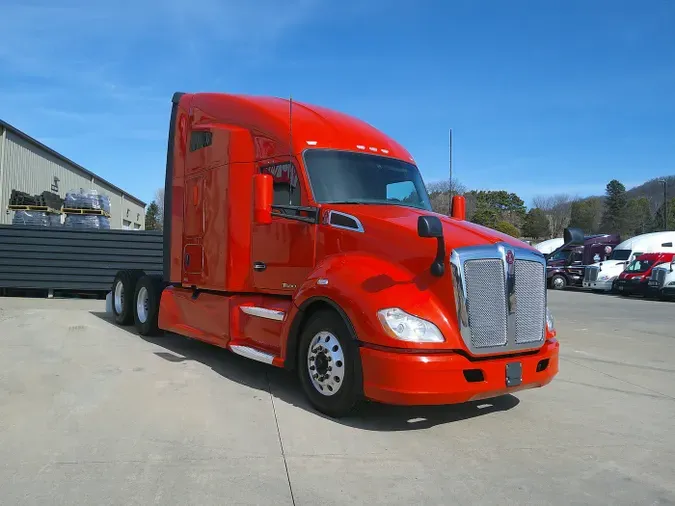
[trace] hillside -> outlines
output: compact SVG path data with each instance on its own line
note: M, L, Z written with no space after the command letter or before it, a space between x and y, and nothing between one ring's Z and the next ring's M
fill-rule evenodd
M522 200L516 194L503 191L481 191L469 190L457 181L431 183L428 188L433 209L444 214L448 212L449 193L465 195L467 207L467 218L471 221L502 231L511 235L542 239L561 236L565 227L570 226L582 228L585 233L619 233L625 238L650 231L663 230L664 222L663 208L664 198L664 186L661 180L665 179L667 183L668 219L668 228L675 226L675 175L648 180L639 186L627 189L618 181L609 182L614 196L609 200L603 195L575 198L568 194L542 195L533 199L533 206L528 210ZM608 202L612 211L605 213Z

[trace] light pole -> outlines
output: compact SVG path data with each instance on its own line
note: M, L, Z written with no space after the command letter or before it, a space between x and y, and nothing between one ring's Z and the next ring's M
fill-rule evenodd
M664 231L668 231L668 225L667 202L667 180L663 179L659 179L658 182L663 183L664 191L663 216L664 227Z

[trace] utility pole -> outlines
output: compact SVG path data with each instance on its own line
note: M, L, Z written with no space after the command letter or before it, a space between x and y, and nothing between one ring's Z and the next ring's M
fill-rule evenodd
M663 183L663 231L668 230L668 182L664 179L659 179L659 183Z
M449 177L448 200L449 198L448 207L448 216L452 215L452 199L454 191L453 185L452 172L452 129L449 129Z

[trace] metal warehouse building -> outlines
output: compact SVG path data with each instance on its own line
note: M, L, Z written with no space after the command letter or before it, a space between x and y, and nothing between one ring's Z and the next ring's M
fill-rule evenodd
M17 190L31 194L40 194L44 191L51 191L64 198L67 192L82 189L86 191L93 189L99 193L107 195L110 199L110 227L114 229L131 229L141 230L145 228L145 210L146 204L142 201L89 171L0 119L0 224L12 224L12 212L7 209L12 190Z

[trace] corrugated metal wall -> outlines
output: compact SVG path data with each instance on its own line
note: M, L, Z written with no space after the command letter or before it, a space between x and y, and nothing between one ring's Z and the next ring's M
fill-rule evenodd
M30 288L64 290L89 290L106 291L110 289L116 272L123 269L142 269L151 274L162 274L163 243L161 231L86 230L0 225L0 287L10 288Z
M0 224L9 224L12 220L12 212L6 212L12 188L32 194L39 194L44 191L51 191L55 176L59 179L57 192L63 199L68 191L80 189L94 189L109 196L111 205L111 227L122 228L124 219L130 221L133 229L135 224L144 230L145 209L133 201L123 197L120 192L94 180L89 176L78 171L61 160L46 152L7 129L4 150L4 157L1 186L3 200L0 204Z

